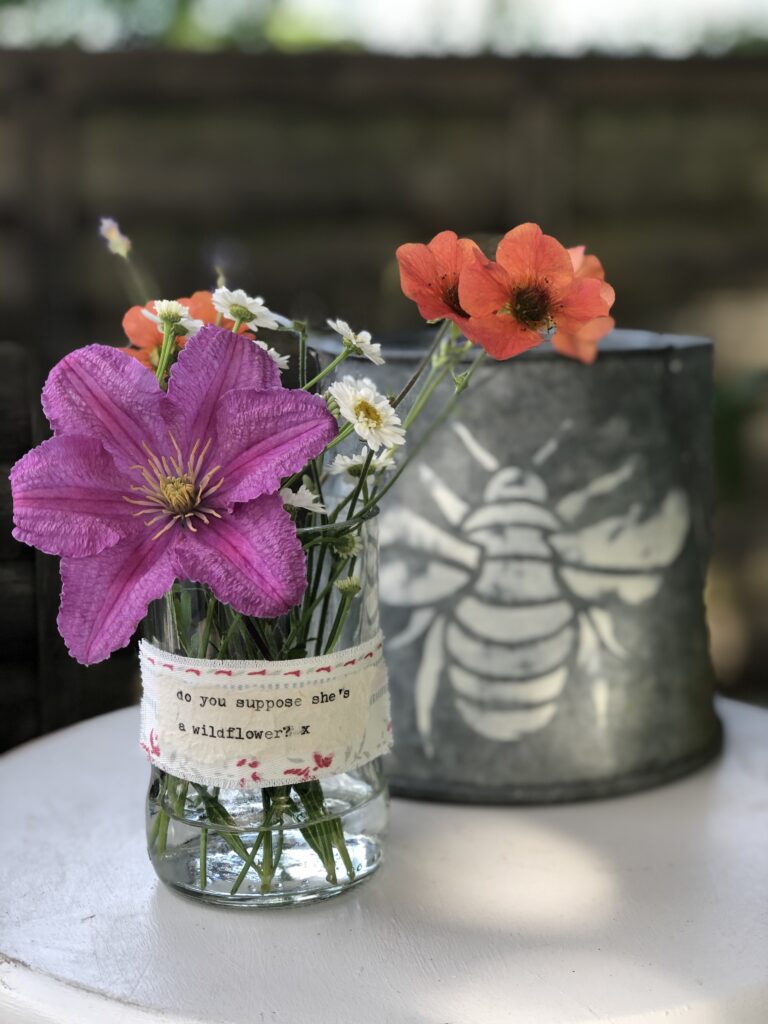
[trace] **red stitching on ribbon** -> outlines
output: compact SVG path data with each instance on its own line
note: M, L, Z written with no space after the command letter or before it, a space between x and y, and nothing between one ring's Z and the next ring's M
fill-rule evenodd
M225 675L231 677L232 675L232 671L230 670L216 670L213 675Z

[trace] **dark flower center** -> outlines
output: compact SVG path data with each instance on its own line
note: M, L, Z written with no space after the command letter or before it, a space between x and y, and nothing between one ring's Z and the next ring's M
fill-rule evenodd
M458 287L458 280L449 281L446 274L442 276L442 297L444 302L454 313L463 318L467 318L468 314L462 307L459 300Z
M523 325L535 330L539 330L552 325L552 319L550 313L551 301L549 293L546 288L538 284L533 284L517 290L513 295L508 308L510 313Z

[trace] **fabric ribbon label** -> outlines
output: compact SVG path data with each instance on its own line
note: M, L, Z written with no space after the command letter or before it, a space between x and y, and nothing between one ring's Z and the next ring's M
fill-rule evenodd
M140 661L143 687L140 742L154 765L173 775L207 786L261 788L320 778L352 770L389 751L392 743L387 672L380 633L359 646L318 657L279 662L221 661L176 657L141 640Z

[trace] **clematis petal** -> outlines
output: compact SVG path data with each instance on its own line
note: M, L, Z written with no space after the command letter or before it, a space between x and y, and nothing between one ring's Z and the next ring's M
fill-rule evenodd
M506 360L542 343L545 339L541 334L521 324L510 315L500 314L483 317L472 317L463 328L467 338L482 346L496 360Z
M114 458L119 469L144 461L147 457L141 446L142 441L156 447L167 442L167 430L161 409L164 396L155 378L136 360L128 358L118 349L101 345L91 345L70 353L53 368L43 389L42 401L45 413L56 435L89 436L100 442Z
M130 346L120 346L118 350L135 359L149 369L153 369L151 359L152 349L144 349L134 348Z
M130 308L125 314L122 321L122 326L126 336L132 344L138 348L151 350L159 347L162 343L163 336L156 323L143 316L143 310L154 311L154 300L144 306L137 305Z
M569 253L556 239L543 233L537 224L527 223L514 228L504 236L497 248L496 260L506 269L511 281L524 284L536 281L546 281L548 287L553 294L563 287L567 287L573 278L574 271Z
M591 320L608 315L613 299L613 289L604 282L594 278L579 278L575 279L562 301L560 308L554 311L554 318L558 328L570 333L574 333Z
M124 537L137 532L140 527L133 513L137 509L123 499L129 488L125 476L117 471L113 460L100 443L90 438L74 436L59 436L45 441L17 462L10 473L14 512L14 538L50 554L73 557L93 555L116 544Z
M462 306L471 316L484 317L494 314L510 301L513 285L505 268L498 264L481 256L476 258L467 264L462 271L459 281L459 300Z
M297 390L276 389L265 391L240 389L228 392L219 402L216 411L215 427L218 440L215 457L221 468L224 484L215 497L216 505L228 505L278 491L283 477L302 469L308 461L321 453L325 447L338 433L338 426L322 397Z
M206 326L188 341L171 370L167 394L170 401L179 411L189 438L199 438L204 442L212 434L217 403L225 393L235 388L281 389L280 371L268 354L252 342L220 327Z
M180 530L172 530L153 541L148 531L136 538L130 538L105 551L87 558L64 558L61 562L62 592L58 622L59 630L71 655L82 664L91 664L104 660L112 653L128 643L152 601L168 591L176 577L174 551L180 534Z
M177 553L177 564L180 577L207 584L218 599L244 614L259 617L273 617L283 614L300 601L307 585L305 558L291 515L284 509L279 495L267 495L238 506L233 512L198 528L196 534L186 529L181 536Z

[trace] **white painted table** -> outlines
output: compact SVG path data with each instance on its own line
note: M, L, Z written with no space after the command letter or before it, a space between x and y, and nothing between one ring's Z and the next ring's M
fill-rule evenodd
M728 748L724 760L690 778L652 792L598 803L546 808L478 808L394 801L388 861L373 880L338 900L289 911L247 912L206 907L169 892L156 881L145 854L142 815L147 766L136 744L137 716L134 708L96 719L26 745L0 759L0 1024L129 1024L202 1020L215 1024L508 1024L683 1021L687 1024L764 1024L768 1019L768 711L722 702Z

